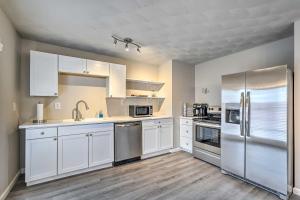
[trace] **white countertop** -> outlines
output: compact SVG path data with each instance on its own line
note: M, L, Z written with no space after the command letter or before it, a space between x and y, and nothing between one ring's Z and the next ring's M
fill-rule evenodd
M172 118L172 116L166 115L162 115L158 116L146 117L135 118L128 116L109 117L105 118L88 118L81 121L74 121L73 119L59 120L49 120L45 123L41 124L31 123L33 122L27 122L19 126L19 129L42 128L51 127L70 126L75 125L98 124L103 123L117 123L124 122L137 121L141 121L159 119L168 118Z

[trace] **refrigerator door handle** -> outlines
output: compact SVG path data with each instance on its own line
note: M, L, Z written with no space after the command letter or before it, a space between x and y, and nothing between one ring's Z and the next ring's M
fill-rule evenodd
M241 92L240 101L240 108L241 112L240 110L241 115L240 118L241 118L240 123L240 135L243 136L244 136L244 114L245 110L244 101L244 92Z
M250 115L251 106L250 91L247 92L246 101L246 108L247 112L246 115L246 136L249 137L250 137L250 124L251 120L250 117L251 113Z

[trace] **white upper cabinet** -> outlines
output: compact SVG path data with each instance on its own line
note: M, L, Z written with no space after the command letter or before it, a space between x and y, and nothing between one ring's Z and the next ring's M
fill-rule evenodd
M81 74L86 72L86 59L79 58L67 56L59 55L59 72L66 73L70 73Z
M115 64L110 64L110 70L108 82L107 87L107 96L110 97L118 97L125 98L126 96L126 67L125 65Z
M58 55L54 54L47 53L35 51L30 51L30 96L57 96L58 94Z
M99 76L108 77L109 75L109 63L98 61L91 60L87 60L87 66L86 73L90 75Z

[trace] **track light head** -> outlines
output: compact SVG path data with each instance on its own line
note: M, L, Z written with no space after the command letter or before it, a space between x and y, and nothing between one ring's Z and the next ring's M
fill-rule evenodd
M127 42L125 45L125 50L128 51L129 51L129 47Z
M140 54L141 52L140 47L137 47L137 50Z
M114 45L116 48L117 44L117 39L114 38Z

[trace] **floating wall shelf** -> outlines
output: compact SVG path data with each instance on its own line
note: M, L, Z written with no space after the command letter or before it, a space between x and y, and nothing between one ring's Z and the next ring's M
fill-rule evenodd
M137 90L150 91L158 91L163 87L164 83L162 82L147 81L139 80L130 79L126 79L126 85L127 89Z

